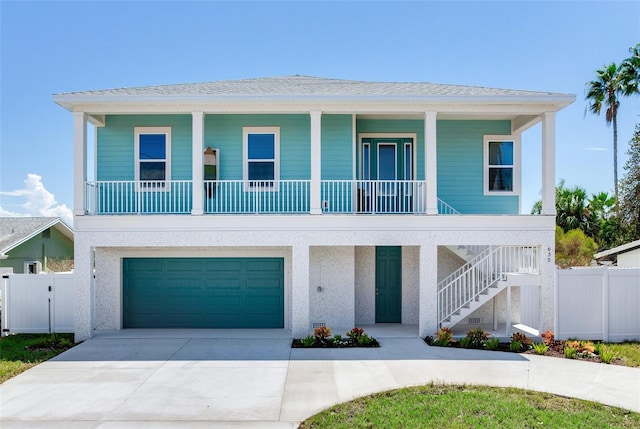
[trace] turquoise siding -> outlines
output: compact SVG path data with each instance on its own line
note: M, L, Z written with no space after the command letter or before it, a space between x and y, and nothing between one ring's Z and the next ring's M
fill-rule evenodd
M438 179L438 197L464 214L517 214L519 210L518 196L486 196L483 189L484 185L483 136L492 134L499 135L509 135L511 127L510 121L461 121L444 120L437 121Z
M483 136L488 134L509 135L510 121L468 121L437 120L438 153L438 197L464 214L517 214L519 209L519 196L484 196ZM274 115L205 114L205 129L204 146L220 149L219 180L242 180L243 163L242 127L280 127L280 179L285 180L310 180L310 118L308 114L290 115ZM190 180L192 176L192 115L107 115L105 127L98 128L97 161L97 178L102 181L134 179L134 128L138 126L168 126L172 128L172 180ZM350 180L352 176L352 115L326 115L322 116L322 165L321 176L323 180ZM415 180L424 180L424 120L358 119L356 125L356 133L415 133L418 139L414 144ZM342 192L343 200L351 202L351 187L345 187ZM358 147L357 161L358 178L360 173L360 147ZM177 211L189 211L190 207L180 207Z
M204 146L220 149L220 180L242 180L243 163L242 142L243 127L280 127L280 180L308 180L310 176L310 115L205 115L205 133Z
M97 159L97 180L105 181L116 180L134 180L134 165L135 161L134 146L134 127L171 127L171 180L190 180L192 175L192 120L191 115L107 115L105 127L98 128Z
M353 177L352 124L352 115L322 115L322 168L321 176L323 180L351 180Z

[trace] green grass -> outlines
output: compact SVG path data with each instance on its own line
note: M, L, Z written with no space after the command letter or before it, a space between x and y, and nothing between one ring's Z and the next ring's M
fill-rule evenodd
M555 395L512 388L498 388L479 386L431 385L407 388L379 393L337 405L310 418L299 426L304 429L315 428L468 428L476 427L489 428L531 428L535 427L574 428L640 428L640 414L626 410L586 401L562 397Z
M622 358L625 366L636 367L640 367L640 342L626 342L622 343L606 343L607 348L612 350L616 357Z
M73 346L73 334L18 334L0 338L0 383L5 381L34 366L59 354Z

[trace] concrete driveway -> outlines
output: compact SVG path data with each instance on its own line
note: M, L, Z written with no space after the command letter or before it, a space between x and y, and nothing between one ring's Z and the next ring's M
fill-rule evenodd
M133 334L95 337L58 356L0 385L0 425L4 428L123 428L228 427L293 428L302 420L331 405L377 391L427 383L431 381L517 387L582 398L640 411L640 369L529 355L430 347L417 337L379 338L382 347L378 349L290 349L290 338L199 338L187 335L164 335L158 330L155 335L138 338Z

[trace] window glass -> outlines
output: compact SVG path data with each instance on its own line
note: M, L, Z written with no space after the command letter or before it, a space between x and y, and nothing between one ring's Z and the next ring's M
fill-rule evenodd
M404 179L407 180L411 180L413 179L412 170L412 156L411 145L409 144L405 144L405 154L404 165L405 175Z
M253 181L268 181L274 180L274 162L250 162L248 166L248 180Z
M146 181L159 180L166 180L165 168L166 164L165 162L157 162L140 162L140 180Z
M513 168L489 168L489 191L513 191Z
M139 137L139 159L143 160L150 159L166 159L166 136L163 134L141 134Z
M489 142L489 165L513 165L513 142L504 141L506 142Z
M396 180L396 149L395 145L384 145L380 144L378 147L378 180Z
M275 138L274 134L248 134L248 159L275 159Z
M370 180L370 146L368 143L363 145L363 180Z

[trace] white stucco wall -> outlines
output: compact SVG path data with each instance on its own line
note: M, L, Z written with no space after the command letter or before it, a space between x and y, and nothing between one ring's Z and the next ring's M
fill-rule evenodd
M418 324L419 318L419 285L420 263L419 259L420 255L420 248L416 246L402 246L402 311L401 320L403 324ZM433 269L430 267L425 267L425 269Z
M375 324L375 247L371 246L355 246L355 324L358 325Z
M355 289L354 285L355 267L355 251L353 246L325 247L314 247L309 250L309 260L310 277L309 284L310 318L311 326L315 323L324 323L335 333L343 335L355 325Z
M121 278L120 259L127 256L278 256L285 257L285 325L296 336L308 334L311 324L310 306L313 281L310 250L319 247L339 247L352 248L353 269L351 276L355 303L352 317L357 324L373 323L375 315L375 246L403 245L407 258L403 262L403 280L413 285L412 277L418 272L418 294L410 288L403 289L403 302L418 297L418 319L420 335L430 335L437 330L437 280L445 272L438 264L438 246L465 244L470 245L537 245L542 249L540 301L544 303L554 303L554 219L550 216L281 216L269 216L77 216L75 222L75 245L77 286L76 333L78 340L90 338L93 328L108 329L121 327ZM540 330L554 329L554 305L541 305ZM97 253L95 289L92 285L93 248ZM414 309L402 307L408 321L414 319Z

